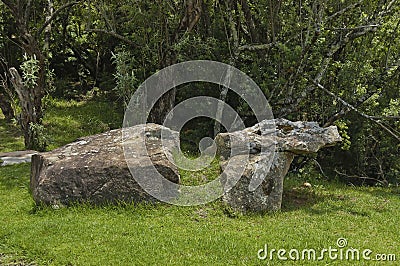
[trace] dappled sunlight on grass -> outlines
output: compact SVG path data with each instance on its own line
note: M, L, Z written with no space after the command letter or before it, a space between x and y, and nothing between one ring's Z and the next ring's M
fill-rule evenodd
M23 136L21 131L16 125L12 124L6 122L4 117L1 111L0 112L0 152L8 152L20 150L24 150L24 143Z
M183 185L190 186L197 186L205 184L219 177L220 171L219 159L215 157L208 166L203 168L202 170L196 171L187 170L179 169L179 172L181 176L181 182ZM194 156L189 156L188 159L194 159Z
M310 188L303 186L301 181L292 177L288 177L285 183L285 188L283 198L283 211L295 211L302 210L311 214L321 214L323 213L335 215L346 215L350 214L355 215L368 216L374 212L383 212L387 211L391 212L394 210L389 207L392 200L396 201L400 200L400 192L398 188L358 187L349 187L344 184L333 181L327 182L328 181L315 180Z
M113 129L118 128L122 126L122 114L119 112L117 107L111 103L90 101L82 102L59 100L53 99L49 101L44 120L44 124L48 131L49 139L50 141L48 149L50 150L74 141L80 137L101 133Z
M111 129L122 127L122 122L123 118L121 113L115 105L111 103L90 101L81 101L83 102L50 99L46 101L45 115L43 121L46 131L46 137L48 140L48 150L51 150L74 141L80 137L104 132ZM18 126L6 122L0 111L0 152L7 152L19 150L24 150L24 142L22 133Z

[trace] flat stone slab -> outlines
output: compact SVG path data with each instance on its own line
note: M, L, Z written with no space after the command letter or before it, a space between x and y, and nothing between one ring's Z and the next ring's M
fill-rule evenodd
M216 140L218 154L221 155L221 165L224 170L230 158L236 157L245 157L249 156L249 161L244 171L235 186L224 194L222 199L234 209L240 211L249 212L247 211L255 212L276 211L281 209L284 179L289 169L291 163L296 155L316 153L322 148L332 146L341 141L341 138L336 126L321 128L317 123L301 121L294 122L283 119L275 119L273 120L265 120L249 128L239 131L228 133L221 133L216 136ZM253 180L260 180L261 182L258 186L254 188ZM229 171L238 172L233 166ZM227 176L223 181L229 183L230 181Z
M33 155L34 155L39 153L36 151L31 150L27 150L25 151L17 151L4 153L0 153L0 159L2 162L0 166L14 165L15 164L27 163L31 162L31 159Z
M37 204L56 205L68 205L82 202L96 205L103 204L126 202L156 202L157 200L147 192L151 189L159 191L174 199L178 192L173 190L169 190L170 183L179 184L180 178L177 167L168 160L165 153L172 157L171 150L167 147L176 147L178 138L167 139L164 147L161 141L161 132L163 128L171 135L179 134L159 125L153 124L147 124L125 129L130 134L123 134L123 129L119 129L92 136L85 137L67 145L49 152L34 155L32 159L31 178L30 184L33 198ZM166 180L155 182L153 176L154 170L158 171ZM145 179L141 185L136 181ZM143 151L144 140L147 150ZM125 157L129 152L132 156Z

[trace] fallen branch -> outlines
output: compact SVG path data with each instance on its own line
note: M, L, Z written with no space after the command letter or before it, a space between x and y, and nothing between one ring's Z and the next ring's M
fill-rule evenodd
M368 180L373 181L377 183L379 183L384 186L387 186L388 184L386 180L382 181L374 178L362 176L352 175L348 175L344 173L339 172L337 169L334 169L334 172L339 175L342 176L343 176L349 179L362 179L363 181L363 185L366 180Z

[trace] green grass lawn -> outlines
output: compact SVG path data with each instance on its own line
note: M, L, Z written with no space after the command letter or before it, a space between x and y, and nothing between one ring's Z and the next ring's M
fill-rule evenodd
M24 149L24 140L20 130L17 126L6 122L3 115L1 111L0 112L0 152L9 152L13 151L22 150Z
M258 260L257 252L268 244L268 249L312 249L335 248L338 238L345 238L348 243L346 248L371 249L373 258L377 253L397 255L397 264L400 260L400 189L393 188L350 187L340 183L320 179L306 180L290 175L285 182L284 204L282 211L263 215L236 213L219 201L204 206L182 207L163 204L153 205L135 205L92 207L83 205L59 209L35 206L28 189L30 164L0 167L0 265L96 265L273 265L277 264L302 265L307 264L328 265L353 265L354 261L329 260L327 254L324 261L315 262L301 261L279 261L275 252L274 260ZM99 110L111 108L101 103L75 103L62 102L49 108L45 121L54 147L71 141L78 137L116 126L118 114ZM7 132L1 131L1 151L21 148L21 139L0 117L0 127L7 127ZM359 265L396 265L395 262L360 261ZM215 164L210 170L194 176L195 182L204 180L203 175L212 175ZM182 171L184 181L190 183L191 173ZM312 182L312 188L301 187L304 181ZM94 122L86 122L92 117Z
M122 115L115 111L117 108L114 104L106 102L89 101L75 102L77 101L54 100L50 100L47 104L47 108L44 119L44 124L48 132L49 145L48 149L50 150L74 141L80 137L104 132L111 129L121 128L123 119Z
M116 111L117 107L111 103L99 101L81 101L83 102L49 99L46 102L45 114L43 123L46 128L46 137L48 145L48 150L51 150L74 141L80 137L100 133L111 129L120 128L122 125L123 118L121 114ZM0 110L0 152L6 152L20 150L24 150L24 142L21 131L18 126L14 124L6 123L3 115Z

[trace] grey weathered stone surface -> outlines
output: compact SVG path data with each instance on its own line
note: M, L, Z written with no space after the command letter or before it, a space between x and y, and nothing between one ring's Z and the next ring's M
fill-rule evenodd
M218 154L222 156L222 169L225 170L226 163L229 158L233 156L241 156L245 157L249 156L249 162L244 172L236 185L230 190L224 194L223 200L235 209L242 211L254 211L258 212L269 211L275 211L281 208L283 188L283 180L295 155L300 154L315 153L321 148L334 145L341 140L337 128L333 126L326 128L319 127L317 123L311 122L293 122L283 119L276 119L274 120L265 120L254 126L240 131L229 133L222 133L217 135L216 139ZM251 180L255 177L259 177L264 178L263 182L253 191L248 190ZM233 139L238 147L234 152L231 149L231 142ZM228 182L224 178L222 182Z
M27 163L31 162L31 158L33 155L38 153L38 152L30 150L25 150L27 151L19 151L4 153L0 153L0 160L2 161L1 166L11 165L16 164Z
M96 204L111 203L121 201L126 202L157 201L142 189L132 176L125 159L122 143L122 128L101 134L82 138L75 142L50 152L34 155L32 159L31 189L35 202L56 205L68 205L75 202L85 202ZM170 152L167 147L164 151L161 145L160 134L162 126L149 123L146 127L146 133L140 132L141 126L132 127L128 138L123 140L129 141L129 148L133 150L140 150L140 137L146 138L147 153L136 154L136 158L128 158L129 166L136 168L135 173L145 175L151 171L152 163L166 179L178 184L180 180L178 169L168 161L163 152ZM168 146L172 148L175 144L172 139ZM165 129L173 135L178 133ZM157 184L161 187L165 184Z

